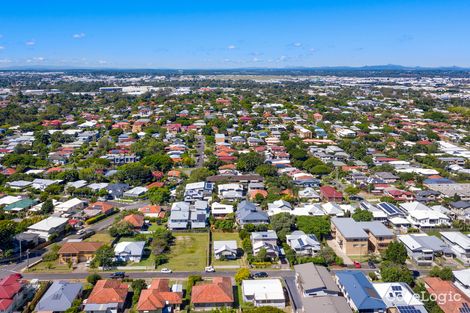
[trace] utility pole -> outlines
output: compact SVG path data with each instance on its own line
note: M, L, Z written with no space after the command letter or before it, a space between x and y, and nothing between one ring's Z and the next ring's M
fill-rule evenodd
M30 250L28 249L26 250L27 258L27 268L29 268L29 258Z

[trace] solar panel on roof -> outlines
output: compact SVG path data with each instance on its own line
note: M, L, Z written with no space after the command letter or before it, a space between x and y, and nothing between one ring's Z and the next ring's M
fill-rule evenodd
M402 313L420 313L420 310L417 309L413 306L397 306L398 310Z
M470 313L470 308L468 304L469 303L464 302L461 308L459 308L459 312L462 313Z
M402 289L402 287L400 286L392 286L392 290L395 291L401 291Z

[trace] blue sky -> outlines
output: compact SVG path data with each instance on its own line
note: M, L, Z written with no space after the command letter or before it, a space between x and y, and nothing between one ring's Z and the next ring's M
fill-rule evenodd
M0 11L0 67L44 65L71 67L170 68L216 68L314 66L354 66L388 64L398 64L410 66L470 66L470 0L439 0L377 0L373 1L349 0L297 0L208 1L202 0L184 1L137 0L129 1L88 0L36 1L3 1Z

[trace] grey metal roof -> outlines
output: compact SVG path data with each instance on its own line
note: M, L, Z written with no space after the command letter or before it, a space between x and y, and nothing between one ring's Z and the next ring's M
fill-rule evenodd
M394 236L393 232L386 227L382 222L376 221L372 221L368 222L359 222L357 223L362 229L367 230L377 237L392 237Z
M295 272L299 275L302 286L304 291L315 289L319 289L328 290L332 292L339 293L340 291L326 267L314 265L313 263L307 263L303 264L299 264L294 266Z
M49 288L40 300L36 306L35 311L65 311L72 306L73 301L77 298L82 289L82 283L71 283L63 281L55 281Z
M311 312L332 313L351 313L352 311L347 302L345 298L336 296L325 296L323 297L303 297L302 301L305 312Z
M331 221L336 227L339 232L346 238L358 238L366 240L368 237L367 233L360 227L359 228L356 221L355 221L351 218L342 218L332 217Z

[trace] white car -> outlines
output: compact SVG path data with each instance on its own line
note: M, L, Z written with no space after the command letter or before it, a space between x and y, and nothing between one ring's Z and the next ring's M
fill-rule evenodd
M159 271L162 273L172 273L172 270L167 268L163 268Z
M209 266L205 267L205 272L215 272L215 268L212 266Z

